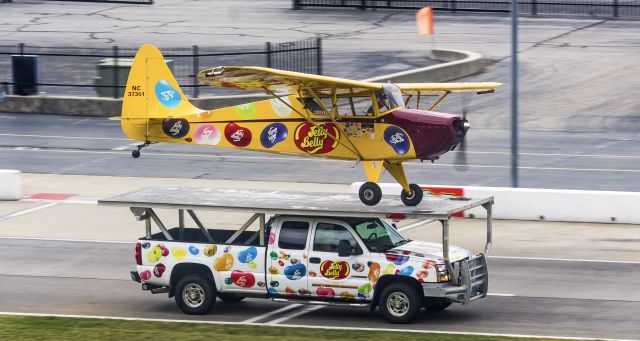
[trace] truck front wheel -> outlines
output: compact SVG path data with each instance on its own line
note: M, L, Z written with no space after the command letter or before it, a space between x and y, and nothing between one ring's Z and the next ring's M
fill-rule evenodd
M391 323L408 323L412 321L420 310L422 306L421 298L415 288L406 283L393 283L386 287L381 294L380 299L380 310L384 318Z
M176 287L175 296L176 303L178 306L184 313L192 315L200 315L208 313L213 307L215 303L216 297L215 289L210 282L200 276L193 275L189 275L182 278L178 283Z

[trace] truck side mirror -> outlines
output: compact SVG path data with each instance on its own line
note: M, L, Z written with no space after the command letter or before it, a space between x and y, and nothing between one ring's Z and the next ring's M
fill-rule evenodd
M352 255L352 249L351 245L348 240L340 240L338 246L338 256L341 257L348 257L348 256Z

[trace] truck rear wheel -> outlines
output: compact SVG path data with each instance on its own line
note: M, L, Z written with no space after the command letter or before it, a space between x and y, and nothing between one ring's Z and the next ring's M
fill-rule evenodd
M427 311L435 312L444 310L452 304L452 301L445 298L429 297L424 299L423 305Z
M379 304L381 313L386 320L392 323L408 323L412 321L420 310L422 306L421 298L415 288L406 283L393 283L386 287L381 294Z
M192 315L200 315L208 313L213 308L216 298L215 288L211 282L200 276L194 275L187 275L180 280L176 286L175 295L176 304L184 313Z
M245 297L241 295L230 293L218 293L218 298L219 298L223 301L228 303L232 303L239 302L245 299Z

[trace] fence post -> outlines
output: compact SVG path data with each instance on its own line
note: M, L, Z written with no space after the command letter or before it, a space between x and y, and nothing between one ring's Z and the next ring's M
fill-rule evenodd
M24 43L19 43L19 47L20 55L24 55L24 45L25 47Z
M113 98L119 98L118 89L119 82L118 71L118 59L119 53L118 46L113 46L113 80L114 84L113 89Z
M532 0L532 15L537 15L537 0Z
M318 37L316 39L316 57L317 69L317 73L318 75L322 75L322 56L321 39L322 38Z
M194 73L193 82L193 89L192 94L193 98L198 98L199 94L199 91L197 75L199 67L199 59L198 52L199 54L199 49L197 45L193 45L192 47L193 61L193 75Z
M361 7L360 5L361 10L366 10L366 0L361 0Z
M451 3L451 10L454 14L456 11L456 0L452 0Z
M618 0L613 0L613 16L617 18L619 15L619 6L618 8L619 3Z
M293 0L293 8L291 8L295 10L300 8L299 0Z
M268 68L271 68L272 64L271 55L271 44L270 42L266 42L265 46L266 58L266 64Z

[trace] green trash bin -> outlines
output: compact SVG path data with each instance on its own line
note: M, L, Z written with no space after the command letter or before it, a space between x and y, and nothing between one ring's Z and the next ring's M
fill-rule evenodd
M117 58L117 64L116 62L116 58L106 58L100 60L97 66L98 77L95 78L95 86L96 94L100 97L109 97L113 98L115 90L113 87L116 82L116 76L118 85L122 87L117 89L117 97L119 98L123 97L128 76L133 62L133 58ZM174 60L165 60L172 73L174 69Z

